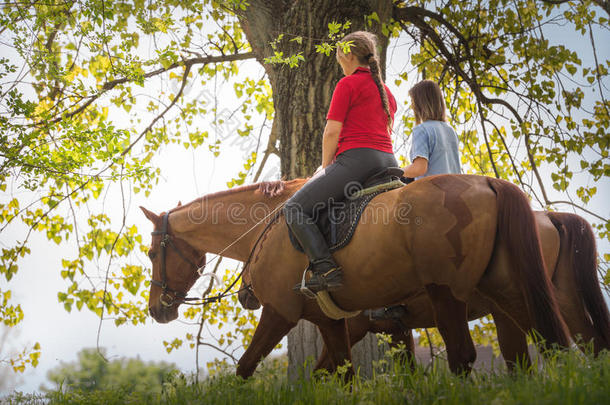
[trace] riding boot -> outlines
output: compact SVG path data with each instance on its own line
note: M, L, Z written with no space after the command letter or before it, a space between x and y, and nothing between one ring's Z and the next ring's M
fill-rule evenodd
M330 252L327 244L322 234L316 224L308 221L303 216L297 221L292 221L288 225L310 260L310 264L305 271L311 270L312 276L303 284L299 283L293 288L310 297L319 292L325 290L332 291L342 287L342 273L341 268L334 260Z
M375 321L380 320L386 320L390 319L394 320L398 320L405 316L407 313L406 307L402 305L396 305L394 306L386 307L374 309L370 309L363 311L363 314L371 320Z

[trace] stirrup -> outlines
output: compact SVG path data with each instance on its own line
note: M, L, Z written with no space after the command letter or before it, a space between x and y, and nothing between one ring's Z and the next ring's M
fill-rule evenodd
M303 272L301 283L296 285L295 290L298 286L298 291L307 297L312 299L316 298L316 293L315 293L306 286L306 275L307 273L310 269L311 265L306 268Z
M339 288L342 285L336 286L332 286L327 282L326 277L330 274L336 271L342 271L341 266L337 265L334 261L326 259L322 259L315 262L310 262L308 266L304 271L302 277L301 282L295 285L294 290L299 292L309 298L316 298L317 292L324 291L331 291ZM314 277L318 277L323 283L325 288L323 288L316 292L312 291L310 287L307 286L307 282L306 277L308 271L312 271L313 274L309 281ZM323 273L318 273L313 270L314 265L323 262L328 262L335 266Z

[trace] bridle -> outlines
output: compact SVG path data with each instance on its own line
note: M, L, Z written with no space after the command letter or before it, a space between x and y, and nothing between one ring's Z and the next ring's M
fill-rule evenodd
M166 259L166 250L168 245L184 260L195 269L199 276L206 275L216 276L210 273L202 274L202 272L210 262L206 262L201 266L196 265L183 254L173 242L168 232L168 226L169 212L163 215L161 230L151 232L151 235L161 235L160 249L161 247L161 281L151 279L151 284L159 287L163 290L159 299L161 304L165 307L170 307L176 304L201 305L212 302L218 302L224 297L238 293L245 290L252 291L252 285L248 284L233 293L228 293L238 282L251 260L258 244L266 232L282 213L280 209L283 204L279 204L281 205L264 218L259 223L269 217L273 214L273 218L265 227L255 242L247 260L238 276L221 294L211 297L199 298L201 297L187 297L187 293L171 289L167 284ZM255 228L251 227L246 233ZM227 249L226 247L221 253ZM230 246L237 241L234 241ZM221 256L218 253L217 257Z
M168 232L168 223L169 213L166 213L162 219L162 226L161 230L151 232L151 235L161 235L160 249L161 269L161 281L152 279L150 283L161 288L162 292L160 299L161 304L166 307L171 307L177 300L180 304L189 301L199 300L199 298L193 297L187 297L186 293L172 289L167 284L166 261L166 254L168 245L171 248L200 275L201 274L200 270L204 267L200 267L195 264L183 254L173 242Z

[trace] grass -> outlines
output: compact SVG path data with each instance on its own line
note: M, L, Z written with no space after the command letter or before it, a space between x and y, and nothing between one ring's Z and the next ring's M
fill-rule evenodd
M514 373L500 372L473 372L469 377L461 377L451 374L444 363L437 361L432 368L419 367L412 373L399 363L367 380L356 377L351 383L344 383L339 375L317 375L312 378L287 381L285 370L267 366L246 381L228 374L211 377L198 384L179 374L175 374L164 383L161 395L118 387L114 389L89 392L64 392L60 390L44 394L27 395L16 393L1 400L0 404L109 404L212 404L216 405L255 404L406 404L553 404L610 404L610 353L605 352L596 358L574 351L553 354L542 364L536 364L529 370L518 370Z

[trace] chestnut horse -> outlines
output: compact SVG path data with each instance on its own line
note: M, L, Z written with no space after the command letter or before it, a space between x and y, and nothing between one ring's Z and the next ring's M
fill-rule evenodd
M477 290L490 300L525 331L535 329L547 344L569 345L569 339L545 267L534 216L526 196L518 187L502 180L473 175L439 175L422 179L407 186L377 195L365 209L350 243L333 255L344 270L344 287L331 295L337 304L348 311L387 306L413 298L425 291L434 312L435 323L446 345L450 369L456 373L469 372L476 353L468 328L467 299ZM278 209L307 180L299 179L294 181L247 186L205 196L160 216L143 209L155 228L149 253L154 267L149 302L150 313L158 322L167 322L177 318L179 304L196 279L193 262L206 252L220 254L243 262L252 257L249 267L253 290L263 306L261 317L251 343L238 363L237 374L243 377L251 376L258 364L301 318L317 324L335 366L351 359L346 322L327 318L314 300L310 300L292 290L307 265L307 257L292 247L283 217L273 226L267 228L264 219ZM491 258L505 253L512 266L488 266ZM260 189L274 189L278 192L264 193Z
M593 351L596 355L603 349L610 350L610 316L602 294L597 274L595 237L590 225L580 216L568 213L544 212L535 212L536 220L547 270L553 282L560 309L572 337L583 351L589 342L593 344ZM422 327L434 327L434 313L427 300L415 299L402 303L405 309L399 319L387 319L373 320L363 314L347 319L351 346L362 340L368 332L389 334L392 338L392 345L405 344L405 356L414 365L414 342L411 328ZM492 312L497 327L499 346L509 369L513 368L515 361L522 360L524 365L530 364L525 333L481 294L475 292L468 302L468 319L473 320ZM249 289L241 288L238 299L244 308L253 310L260 308L260 303ZM323 368L333 370L333 364L325 346L316 365L316 369ZM249 284L249 274L246 270L243 275L243 285ZM495 259L494 265L511 265ZM426 297L423 291L420 297Z

